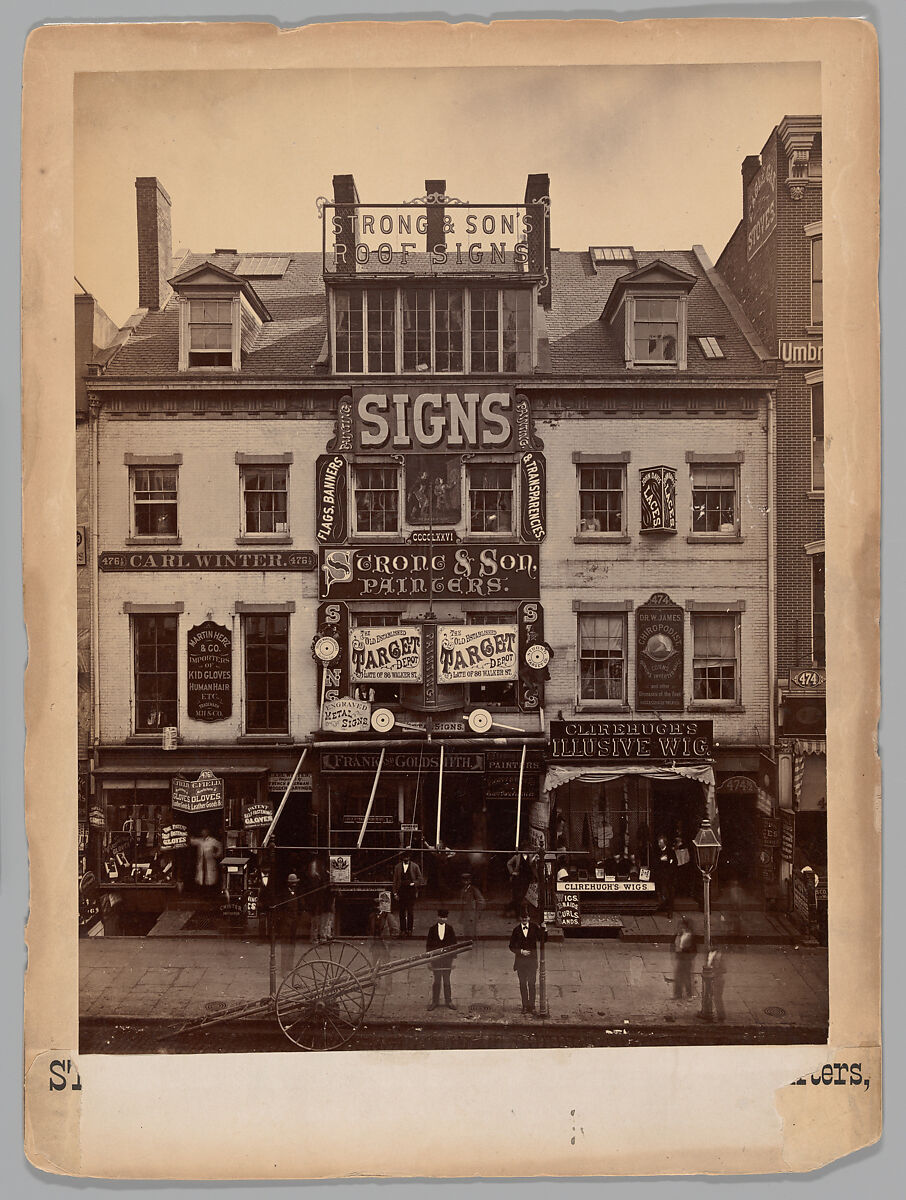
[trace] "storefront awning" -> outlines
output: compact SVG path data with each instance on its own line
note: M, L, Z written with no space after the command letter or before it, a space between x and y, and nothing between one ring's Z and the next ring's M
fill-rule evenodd
M817 755L826 753L826 738L803 739L794 739L792 744L793 752L798 755Z
M549 767L545 779L544 790L548 792L574 780L588 783L614 780L626 775L640 775L654 780L669 781L679 777L697 780L703 784L713 787L715 782L713 769L711 764L666 766L642 765L598 765L592 766L584 765L566 766L556 765Z

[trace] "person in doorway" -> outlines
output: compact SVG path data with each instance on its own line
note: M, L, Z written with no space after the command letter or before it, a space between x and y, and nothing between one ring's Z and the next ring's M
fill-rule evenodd
M433 976L432 999L427 1009L434 1010L439 1006L441 988L443 987L445 1006L453 1010L457 1007L452 1000L451 979L453 960L446 956L439 956L429 964ZM448 911L442 908L437 911L437 921L429 929L426 940L426 952L431 952L448 948L456 944L456 935L454 929L447 921Z
M692 972L694 957L696 950L696 940L687 918L683 915L680 919L678 931L675 936L673 945L674 965L674 999L693 998L693 985Z
M191 838L191 843L196 849L197 854L195 876L195 882L198 887L206 891L214 890L219 886L220 874L218 862L223 852L222 843L212 836L208 828L204 826L200 832L200 836Z
M677 834L674 840L674 855L676 863L676 889L682 897L691 897L691 873L692 869L691 854L681 835Z
M666 837L662 835L657 838L657 845L653 856L654 880L662 899L661 907L668 917L672 919L676 886L676 859L674 851L668 844Z
M711 969L711 989L714 1018L716 1022L723 1022L725 1018L724 999L724 991L725 975L722 951L715 947L708 953L707 964Z
M466 938L476 941L479 935L480 918L486 902L482 893L474 883L470 871L462 874L462 887L460 895L460 908L463 915L463 924Z
M504 911L504 915L511 914L518 917L526 901L526 895L532 882L536 880L534 865L527 849L524 847L515 853L506 864L511 886L511 900Z
M310 919L310 939L314 944L329 940L332 934L331 898L329 890L327 873L321 860L315 855L309 862L306 875L306 905Z
M401 860L394 869L393 878L393 888L399 907L400 938L412 936L415 904L420 890L424 885L424 878L419 866L412 858L410 853L407 849L403 854Z
M528 908L524 907L521 914L520 923L515 926L509 939L509 949L514 955L514 964L513 969L517 974L519 982L523 1015L535 1013L536 981L538 966L538 947L547 937L546 926L543 922L540 926L531 921Z

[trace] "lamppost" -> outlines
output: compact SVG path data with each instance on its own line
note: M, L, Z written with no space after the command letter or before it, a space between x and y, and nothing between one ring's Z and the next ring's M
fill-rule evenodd
M710 892L711 874L717 864L721 848L721 843L711 826L710 820L705 817L693 842L696 864L702 875L704 891L705 937L705 964L702 971L702 1007L699 1019L706 1021L713 1021L713 997L712 993L713 969L710 963L711 947L711 925Z

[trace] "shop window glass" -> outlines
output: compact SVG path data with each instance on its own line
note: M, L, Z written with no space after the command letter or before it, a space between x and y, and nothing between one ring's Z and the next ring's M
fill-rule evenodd
M824 455L825 450L824 435L824 411L823 382L811 386L812 449L812 489L823 491L825 486Z
M826 658L825 588L825 556L823 552L812 556L812 658L819 667L825 666Z
M620 532L623 527L623 508L624 472L622 467L594 466L579 466L579 532Z
M178 472L177 467L156 467L130 467L133 517L133 532L135 536L176 536L178 532L177 512L178 494L177 490Z
M492 466L476 465L469 468L469 493L470 531L486 533L511 533L513 529L513 468L506 466Z
M515 708L517 704L516 680L493 680L468 684L468 700L470 704L485 708ZM515 624L517 619L515 612L495 613L490 614L486 613L467 613L467 623L474 626L481 625Z
M379 705L396 704L400 703L400 687L398 683L389 682L355 683L353 687L355 698L367 700ZM374 627L393 628L399 625L402 619L399 612L365 612L359 611L351 614L352 627Z
M737 633L737 618L735 614L713 613L694 613L692 619L693 643L693 698L698 701L736 701L738 696Z
M738 467L734 465L693 465L692 470L692 528L694 532L701 532L735 534L737 530L737 517Z
M811 239L811 320L813 325L823 324L823 236L819 235Z
M105 884L121 884L172 885L184 876L184 865L179 849L165 845L164 831L175 822L185 825L185 815L171 811L169 781L128 778L105 783L103 790L104 829L101 840L100 877Z
M637 297L634 302L634 320L633 333L634 361L638 363L677 363L677 355L679 320L678 307L679 301L675 298L647 298Z
M288 471L285 466L258 466L241 468L241 474L243 495L244 532L250 534L283 533L287 531L287 497Z
M246 733L288 733L289 636L289 617L284 614L255 614L244 616L245 677L246 693Z
M189 300L189 337L188 362L190 367L233 367L232 345L233 333L233 305L230 299Z
M399 532L399 467L393 466L355 467L355 496L356 528L358 532Z
M178 676L177 667L177 639L178 619L176 614L133 614L132 621L134 662L135 733L157 732L165 727L177 725Z
M624 613L589 613L580 615L578 621L579 643L579 699L585 701L623 701L625 694L625 636L626 622Z

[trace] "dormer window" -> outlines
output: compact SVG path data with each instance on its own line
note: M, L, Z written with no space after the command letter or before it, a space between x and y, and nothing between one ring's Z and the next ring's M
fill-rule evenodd
M687 296L697 281L696 276L661 260L656 260L618 277L613 285L601 317L613 326L615 333L623 325L625 362L627 367L650 368L686 368L687 318Z
M243 349L247 348L256 336L263 323L273 319L248 280L209 262L203 264L182 273L169 281L178 299L180 308L179 343L179 371L204 370L237 371L241 369Z

